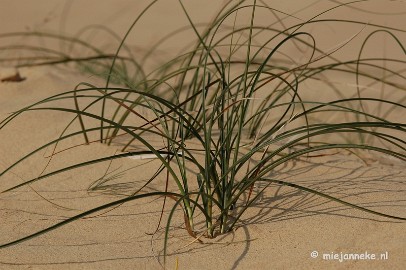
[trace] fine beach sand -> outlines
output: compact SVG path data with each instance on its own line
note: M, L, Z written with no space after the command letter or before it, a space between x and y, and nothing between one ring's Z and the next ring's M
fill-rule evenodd
M240 224L234 232L212 239L200 238L202 243L195 241L185 230L182 216L178 210L172 223L166 269L406 269L406 223L369 214L296 189L273 185L267 188L256 204L245 213ZM28 241L0 250L0 269L162 269L164 226L172 201L168 199L161 226L157 229L163 202L163 198L148 198L127 203L109 211L101 211ZM157 160L138 160L124 158L108 163L102 163L60 174L11 192L0 194L0 245L38 231L84 211L121 198L138 187L153 174L159 164ZM275 177L334 195L341 199L379 212L402 217L406 217L406 163L374 155L362 159L343 151L331 151L325 155L294 160L279 168L273 173ZM72 34L84 26L94 23L109 24L121 37L146 1L89 1L86 5L73 1L70 7L63 1L36 0L35 4L20 0L0 0L0 33L29 30L63 31ZM80 82L84 81L103 86L103 80L80 72L69 65L20 68L19 73L26 79L21 82L0 82L0 118L4 119L10 113L44 98L73 89ZM73 117L65 113L52 113L41 111L23 114L0 131L0 172L32 150L58 137ZM0 191L47 172L70 165L115 154L120 142L112 146L94 143L58 153L49 161L52 148L41 151L20 164L0 178ZM192 0L187 6L198 21L210 20L222 1L210 1L210 7ZM143 25L150 25L151 29L138 29L140 36L146 36L140 41L134 35L129 38L129 46L140 48L159 38L159 25L146 21ZM173 15L176 11L172 4L159 4L154 16L163 18L168 11L168 24L187 25L183 17ZM107 171L117 179L114 191L108 188L93 192L87 191L90 185L105 175ZM375 255L375 260L330 260L325 257L351 253ZM399 17L390 19L382 15L370 16L372 21L403 27ZM83 143L83 137L76 137L58 146L57 151ZM15 69L0 65L0 79L14 74ZM149 190L161 189L165 182L163 178L150 185ZM279 8L292 12L298 8L282 5L282 1L276 1ZM176 43L170 44L164 50L180 50ZM316 13L318 9L305 11L301 16ZM358 31L344 34L344 40ZM387 12L394 12L394 7L387 7ZM315 1L305 1L304 6ZM403 121L399 111L398 121ZM24 18L16 21L15 16ZM375 9L383 8L376 4Z

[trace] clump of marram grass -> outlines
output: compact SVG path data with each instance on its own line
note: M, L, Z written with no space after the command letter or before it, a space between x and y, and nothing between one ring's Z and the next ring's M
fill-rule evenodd
M130 28L115 54L107 55L79 39L72 39L73 42L93 49L95 55L79 60L62 54L60 60L45 59L44 65L68 61L93 61L92 65L105 66L107 77L105 86L99 87L82 83L74 90L48 98L14 113L0 123L1 129L22 112L39 110L62 111L75 115L71 123L79 120L81 129L71 133L66 130L60 137L28 154L0 174L4 174L20 162L37 152L74 136L83 136L88 144L90 135L99 134L99 141L110 145L123 134L130 138L122 149L123 153L71 166L45 174L3 191L4 193L59 173L96 163L132 156L153 155L162 163L159 169L144 186L148 186L162 172L167 171L167 182L176 183L177 192L170 192L164 187L159 191L145 193L141 189L127 197L90 210L28 236L0 246L6 247L42 234L95 212L133 200L154 196L170 197L176 201L169 214L165 236L165 255L170 225L175 210L181 207L184 213L187 231L194 237L199 233L211 238L231 231L249 208L270 184L289 186L327 198L350 207L388 218L405 220L405 218L378 212L344 201L328 194L293 183L280 180L270 174L281 165L299 157L334 149L371 151L394 157L402 162L406 161L406 124L387 120L387 116L393 111L405 112L404 99L394 101L378 97L365 96L365 92L359 89L354 96L339 91L341 87L322 79L332 72L353 75L357 82L361 79L370 79L369 88L378 82L398 91L404 91L405 71L377 65L381 59L388 63L405 64L405 60L386 58L362 58L363 49L369 38L379 32L387 34L405 53L405 49L397 35L404 34L405 30L369 24L368 29L372 28L360 49L358 59L341 61L334 55L352 42L356 35L326 52L317 47L317 39L304 29L308 25L314 26L330 21L318 18L320 14L308 20L279 29L275 25L290 15L274 9L262 2L229 1L204 31L198 31L183 4L179 2L197 38L195 45L148 74L142 71L142 66L133 58L121 57L120 52L126 38L139 17ZM300 85L313 79L323 81L323 87L337 93L338 98L326 101L304 98ZM266 11L276 19L268 25L260 25L255 21L258 10ZM43 106L62 99L71 100L75 103L75 109L47 106ZM297 61L283 49L290 46L299 50L307 60ZM331 19L330 22L352 24L362 31L367 31L363 22ZM367 103L388 109L382 116L367 110ZM206 226L202 231L196 232L195 218L202 215ZM246 25L237 24L241 12L250 13L250 19ZM148 142L151 136L160 138L163 142L162 148ZM142 149L126 152L133 142L143 145ZM128 63L132 63L139 76L130 76ZM261 181L267 184L255 193L253 187ZM122 82L125 87L110 87L110 81ZM83 100L91 100L86 107L77 105ZM117 106L109 117L105 110ZM99 121L100 125L90 124L88 118ZM143 124L134 125L134 118L140 119ZM100 106L100 114L89 111ZM98 58L112 58L112 62L107 62ZM384 72L387 76L378 76L377 70ZM321 13L327 14L340 5ZM373 138L378 139L381 144L374 144Z

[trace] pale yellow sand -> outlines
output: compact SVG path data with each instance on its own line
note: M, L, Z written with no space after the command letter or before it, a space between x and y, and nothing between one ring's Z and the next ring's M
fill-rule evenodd
M178 211L172 224L166 269L404 269L406 265L406 223L374 216L292 188L271 186L254 206L242 217L242 221L234 232L211 240L201 237L202 243L196 242L184 229L183 218ZM168 199L161 227L156 231L163 202L163 198L149 198L127 203L111 211L102 211L31 240L0 251L0 269L161 269L163 261L163 226L173 202ZM0 194L0 244L25 236L99 205L122 198L119 194L128 194L143 183L159 165L155 160L135 160L126 158L107 163L103 163L57 175L10 193ZM349 202L391 215L406 216L406 168L404 163L374 157L368 161L368 166L360 159L345 152L332 152L331 155L293 161L278 169L273 176L328 193ZM101 85L103 80L82 74L66 66L54 67L37 67L20 69L20 74L28 79L19 83L0 83L0 115L2 120L9 113L44 98L73 89L78 82L86 81ZM24 114L0 131L0 170L2 171L25 154L59 135L73 116L62 113L37 112ZM0 178L0 191L37 176L46 168L46 172L84 161L115 154L118 148L95 143L90 145L74 148L56 155L48 165L46 157L52 152L52 148L44 150L25 161ZM21 30L25 27L58 30L59 15L65 1L38 1L34 3L0 0L1 32ZM71 16L65 25L73 32L86 24L110 21L121 35L135 15L128 10L142 5L125 1L90 1L86 7L99 16L93 22L78 2L73 2ZM108 172L117 177L115 195L108 192L88 192L89 186ZM192 14L204 19L204 14L210 18L215 7L199 12L205 5L200 4ZM58 147L59 149L83 143L83 138L77 137ZM150 32L143 29L149 40L157 40L152 23ZM163 189L164 179L158 179L149 189ZM1 67L0 78L15 72L11 68ZM349 253L367 256L362 260L346 259ZM377 16L375 20L399 22L392 18ZM15 20L20 9L25 20ZM156 14L165 14L164 6L159 7ZM290 13L293 7L285 7Z

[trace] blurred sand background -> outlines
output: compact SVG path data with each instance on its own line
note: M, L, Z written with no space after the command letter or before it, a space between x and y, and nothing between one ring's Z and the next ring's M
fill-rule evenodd
M202 238L203 244L194 242L183 227L181 216L173 222L166 269L406 269L406 223L378 217L358 211L310 194L286 187L272 186L242 219L243 223L235 232L212 240ZM109 212L102 212L75 222L42 236L0 251L0 269L162 269L163 228L152 235L158 223L163 200L146 199L125 204ZM140 161L129 159L112 161L111 168L121 180L114 195L107 192L88 192L88 186L103 176L108 168L106 163L94 165L88 168L67 172L13 192L0 194L0 244L25 236L91 208L116 199L138 186L154 172L158 165L156 161ZM275 173L276 177L335 195L342 199L374 210L404 217L406 213L406 172L404 163L373 157L367 165L360 159L347 153L339 153L335 155L298 160L278 169ZM0 0L0 34L23 31L41 31L74 35L85 26L99 24L107 26L122 37L134 19L149 2L124 0L83 1L47 0L26 1L18 0ZM19 72L27 79L19 83L0 83L0 118L4 119L10 113L49 96L71 90L82 80L103 86L103 79L82 73L66 65L20 68ZM27 153L59 136L73 116L62 113L35 112L24 114L0 131L0 170L2 171ZM79 162L114 154L118 148L97 144L93 144L57 154L48 165L47 157L53 149L39 152L0 177L0 191L37 176L46 168L46 172ZM158 1L128 38L126 45L140 53L172 29L187 25L187 21L177 1ZM404 1L371 1L354 5L358 9L342 7L323 17L359 20L369 23L405 28L406 5ZM326 24L309 29L316 37L320 47L327 50L346 40L368 26L351 27ZM306 20L320 12L336 5L339 1L271 1L272 7ZM222 1L192 1L183 1L194 22L209 22L222 5ZM194 35L190 30L175 39L170 40L160 48L162 55L155 55L155 60L147 63L149 68L159 65L160 59L178 53ZM404 53L385 36L377 38L365 52L388 57L405 57ZM340 261L322 259L322 253L351 253L388 254L388 260ZM344 47L337 56L354 58L358 52L360 43L369 31L362 31L353 45ZM114 49L119 43L98 33L92 40ZM21 42L41 44L42 40L0 38L0 46ZM0 78L15 73L12 66L0 64ZM404 122L404 112L396 111L389 117ZM60 148L83 143L83 138L74 138ZM307 91L308 97L328 98L319 92ZM335 82L340 85L346 84L347 77L336 78ZM259 14L257 19L266 22L270 17L266 14ZM56 42L45 46L63 49L63 45ZM0 57L15 54L1 50ZM164 182L157 182L151 188L161 188ZM319 251L319 257L311 258L312 251ZM310 89L317 87L315 83L305 85ZM400 38L405 45L406 37L403 33ZM398 98L405 98L401 92Z

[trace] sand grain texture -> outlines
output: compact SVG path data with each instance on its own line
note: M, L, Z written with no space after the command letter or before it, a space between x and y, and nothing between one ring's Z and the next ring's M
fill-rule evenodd
M406 269L406 223L365 213L292 188L271 185L256 204L244 214L235 232L212 239L201 237L202 243L195 242L185 231L182 214L178 210L171 229L166 269ZM110 211L103 210L36 238L0 251L0 269L161 269L164 231L162 227L155 232L162 206L162 198L149 198L130 202ZM0 221L1 225L0 244L22 237L92 208L121 198L141 185L152 174L159 164L156 160L136 160L125 158L112 161L110 169L106 162L63 173L11 192L0 194ZM343 151L322 157L303 158L287 163L272 174L279 179L306 186L373 210L406 217L406 168L404 162L393 162L373 156L367 163ZM10 113L47 97L73 89L78 82L85 81L103 85L103 80L80 72L69 66L19 68L23 82L0 82L0 115L2 120ZM25 113L0 131L0 170L2 171L25 154L57 137L74 116L64 113L35 112ZM17 166L0 178L0 191L39 175L65 166L117 153L117 147L94 143L59 153L48 163L52 147L41 151ZM65 2L56 0L48 9L49 1L39 1L32 5L43 11L43 17L33 11L27 14L26 22L12 24L6 13L16 12L23 2L0 0L5 21L1 33L29 26L57 29L58 15ZM90 8L102 18L103 14L111 14L112 26L122 30L134 17L128 10L131 6L135 11L140 3L132 6L132 1L123 1L118 5L106 0L102 5L94 4ZM109 190L89 192L88 187L110 170L117 178L114 194L109 194ZM323 254L362 253L376 254L377 260L347 260L343 261L323 259ZM83 138L79 136L69 140L57 149L83 143ZM86 22L70 18L66 23L70 23L72 32ZM159 179L151 185L150 190L162 189L165 179ZM10 76L15 70L2 66L0 77ZM158 39L159 34L143 29L148 34L145 42ZM81 9L76 2L72 7L71 17ZM164 221L173 202L169 200L164 215ZM310 257L313 250L318 252L318 258ZM158 6L157 12L164 12L163 6ZM381 254L388 254L388 259L380 258ZM113 15L124 11L121 18ZM213 12L214 6L206 12Z

